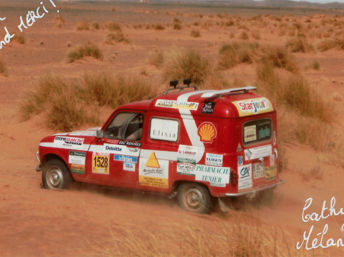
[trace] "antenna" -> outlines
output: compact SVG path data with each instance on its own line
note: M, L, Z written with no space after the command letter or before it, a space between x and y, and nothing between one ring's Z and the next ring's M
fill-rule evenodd
M173 80L171 81L170 82L170 87L174 87L175 90L179 82L178 80Z

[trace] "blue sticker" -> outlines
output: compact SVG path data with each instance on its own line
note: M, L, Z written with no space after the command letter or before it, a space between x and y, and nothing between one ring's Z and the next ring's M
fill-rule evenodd
M243 156L238 156L238 165L242 165L243 163Z
M114 160L117 161L122 161L126 163L137 163L137 157L132 156L120 155L114 155Z

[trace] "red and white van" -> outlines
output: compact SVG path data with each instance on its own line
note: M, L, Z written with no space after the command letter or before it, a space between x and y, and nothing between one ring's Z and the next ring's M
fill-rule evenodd
M177 197L180 205L187 210L203 213L211 211L212 199L217 198L241 196L273 188L282 182L278 175L278 157L276 112L269 99L253 94L254 86L234 89L193 91L188 89L165 93L153 99L130 103L117 108L101 128L52 135L42 139L39 145L38 158L40 162L38 170L42 169L42 179L44 188L55 189L67 188L72 181L77 181L117 187L121 187L166 193Z

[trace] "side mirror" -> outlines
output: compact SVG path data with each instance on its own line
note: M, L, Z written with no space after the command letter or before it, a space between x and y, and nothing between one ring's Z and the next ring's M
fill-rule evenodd
M96 129L96 136L98 139L103 138L104 134L101 128L100 127L97 131Z

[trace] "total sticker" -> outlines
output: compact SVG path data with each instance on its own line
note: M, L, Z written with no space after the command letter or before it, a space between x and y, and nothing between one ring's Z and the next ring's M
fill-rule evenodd
M92 173L99 174L109 175L109 154L97 153L93 153L92 158Z

